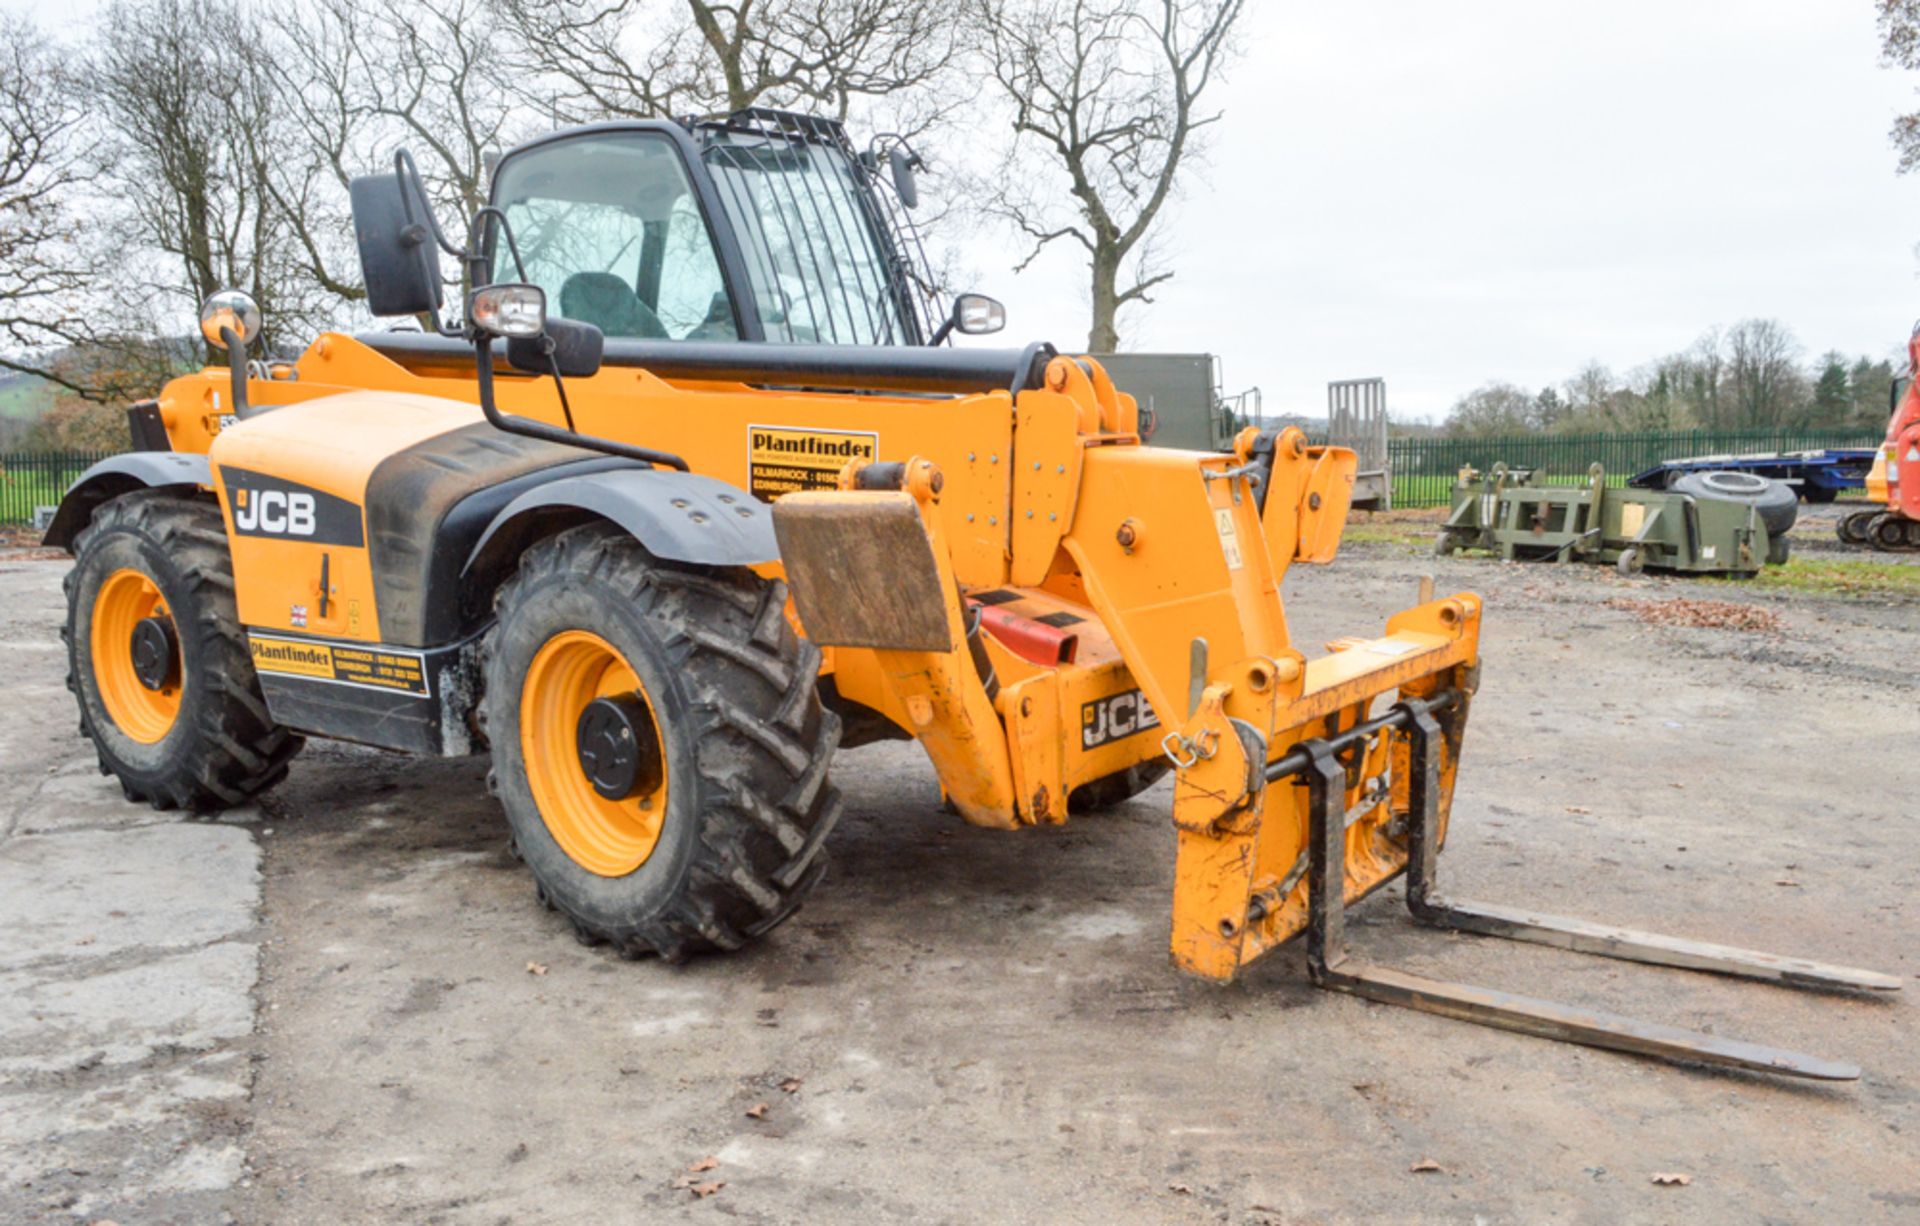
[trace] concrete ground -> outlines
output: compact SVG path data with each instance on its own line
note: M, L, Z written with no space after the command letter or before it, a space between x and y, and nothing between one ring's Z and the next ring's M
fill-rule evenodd
M479 760L420 762L316 743L260 807L211 823L126 806L76 734L57 641L61 563L0 563L0 651L12 688L0 725L0 1221L243 1222L1019 1221L1024 1222L1892 1222L1920 1220L1920 1059L1911 1000L1822 996L1415 928L1392 890L1355 909L1354 944L1381 962L1850 1060L1867 1069L1858 1084L1817 1085L1655 1062L1513 1035L1312 990L1298 950L1283 951L1229 989L1182 979L1164 953L1173 846L1166 784L1112 813L1014 834L973 830L939 811L932 775L912 745L854 750L836 771L849 802L827 881L797 918L752 951L677 968L577 946L508 854ZM1378 627L1425 573L1486 596L1484 665L1443 872L1454 892L1914 976L1920 924L1913 667L1920 658L1920 601L1888 596L1851 599L1426 555L1414 544L1375 540L1288 579L1288 612L1302 645ZM1748 601L1780 616L1778 632L1683 629L1604 602L1677 597Z

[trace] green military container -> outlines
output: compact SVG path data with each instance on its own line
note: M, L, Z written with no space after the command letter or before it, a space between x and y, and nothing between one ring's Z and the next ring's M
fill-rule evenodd
M1542 560L1611 563L1626 575L1648 568L1691 574L1729 574L1751 578L1764 564L1785 562L1788 552L1786 529L1774 508L1729 497L1697 496L1691 493L1607 487L1602 466L1594 464L1584 482L1570 485L1545 485L1539 472L1496 465L1484 475L1470 468L1461 470L1454 487L1451 512L1436 542L1436 552L1447 554L1461 548L1485 549L1506 560ZM1768 516L1774 516L1775 532L1768 528Z
M1258 388L1232 396L1223 395L1219 357L1208 354L1142 353L1094 354L1120 390L1135 397L1145 421L1153 426L1146 439L1151 445L1197 451L1230 451L1235 436L1244 425L1263 425Z

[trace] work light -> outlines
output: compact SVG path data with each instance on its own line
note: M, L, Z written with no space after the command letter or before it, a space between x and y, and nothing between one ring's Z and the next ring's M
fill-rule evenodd
M508 283L486 286L474 291L470 299L468 316L474 327L491 335L513 338L534 338L543 334L546 327L546 303L544 291L538 286L530 284Z

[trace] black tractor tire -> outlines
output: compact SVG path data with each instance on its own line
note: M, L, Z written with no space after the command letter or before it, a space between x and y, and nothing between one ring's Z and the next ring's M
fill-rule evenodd
M1116 807L1145 791L1165 776L1172 767L1164 758L1153 758L1083 784L1071 791L1068 802L1069 813L1096 813Z
M278 784L305 741L297 734L276 724L268 713L236 609L231 560L221 514L213 502L142 489L102 503L73 543L75 563L63 583L69 612L61 633L68 652L67 686L78 702L81 732L94 742L102 773L117 776L128 799L150 803L154 808L210 813L240 804ZM102 584L124 569L139 572L163 597L177 649L177 713L159 740L139 740L117 725L103 698L99 667L114 667L94 658L92 628Z
M537 900L567 916L583 943L610 943L623 958L656 954L673 963L707 951L738 949L790 917L827 870L825 842L843 807L827 769L839 742L840 722L818 700L819 649L796 636L784 613L787 587L743 569L692 568L661 561L609 524L591 524L567 531L530 547L496 601L498 623L487 644L485 722L493 757L491 782L511 824L511 848L534 875ZM660 740L666 795L656 841L637 867L616 876L594 872L563 850L536 802L523 747L523 691L534 657L552 638L571 630L586 630L616 650L638 679Z
M1749 473L1734 471L1711 471L1685 474L1671 483L1674 490L1697 498L1739 502L1755 507L1770 536L1784 536L1796 522L1799 508L1798 497L1791 486Z
M1829 504L1835 501L1839 491L1833 488L1814 485L1802 485L1800 494L1809 505L1822 505Z

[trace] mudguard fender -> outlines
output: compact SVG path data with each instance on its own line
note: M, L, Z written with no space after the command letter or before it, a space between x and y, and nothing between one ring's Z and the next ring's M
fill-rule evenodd
M102 503L127 492L144 488L176 488L191 490L212 486L209 462L206 454L148 450L111 456L90 467L66 492L42 543L50 547L69 549L74 538L86 527L94 510Z
M668 470L636 469L610 470L564 477L540 485L517 496L493 518L466 561L463 575L490 574L554 527L591 518L604 519L620 527L660 559L697 565L746 566L777 561L779 554L769 507L739 488L711 477Z

